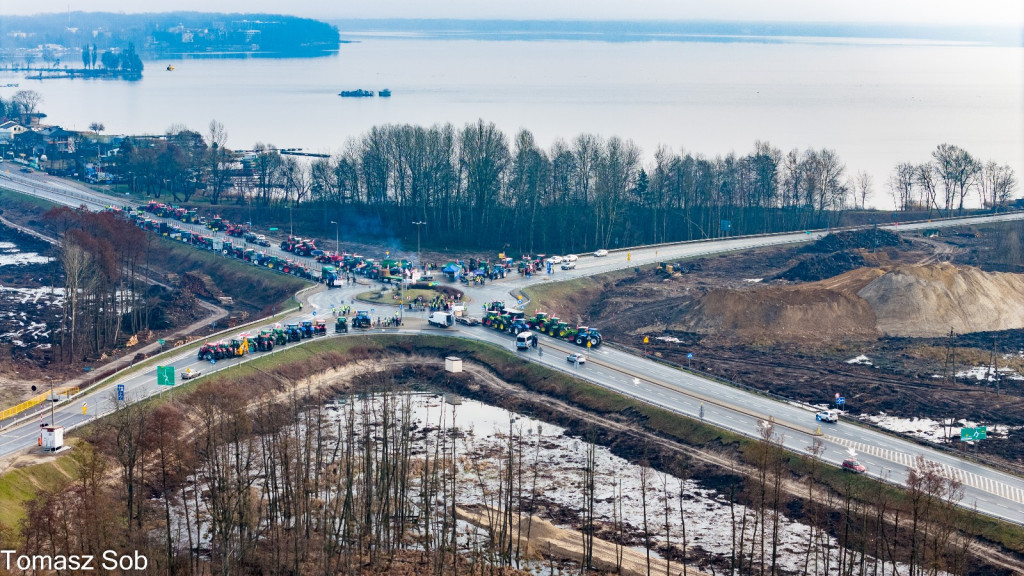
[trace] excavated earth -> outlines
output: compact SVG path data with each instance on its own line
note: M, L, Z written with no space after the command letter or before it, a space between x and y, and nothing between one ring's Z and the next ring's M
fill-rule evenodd
M847 398L847 409L854 414L885 414L905 418L951 418L1009 426L1009 434L970 448L1024 469L1024 382L1012 374L1024 374L1024 291L1023 224L943 230L943 236L897 235L882 231L832 235L817 243L797 248L779 248L672 263L672 272L660 268L598 279L579 293L567 309L540 301L541 306L601 327L609 341L748 386L812 404L826 405L837 391ZM997 382L952 374L969 368L993 365L1011 371ZM863 354L870 359L871 365L847 362Z

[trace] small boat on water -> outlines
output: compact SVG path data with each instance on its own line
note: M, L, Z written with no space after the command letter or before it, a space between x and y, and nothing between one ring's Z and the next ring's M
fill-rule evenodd
M174 66L169 64L166 68L167 71L174 71L175 67Z
M378 92L378 96L381 97L390 97L392 92L388 89L383 89Z
M375 95L373 91L358 89L359 90L345 91L341 91L338 96L345 97L372 97Z

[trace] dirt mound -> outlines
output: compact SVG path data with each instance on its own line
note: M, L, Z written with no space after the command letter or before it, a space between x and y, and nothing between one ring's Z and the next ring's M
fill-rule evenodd
M857 296L857 292L884 272L878 269L862 268L824 281L791 286L767 286L738 290L715 290L698 300L692 308L683 310L678 320L670 325L670 329L731 336L744 340L759 342L774 341L825 341L835 339L869 339L878 337L875 314L868 302Z
M900 266L873 281L858 292L858 296L869 302L878 319L876 328L885 335L919 337L935 337L947 334L951 328L958 333L1007 330L1024 327L1024 275L1004 273L987 273L973 267L959 267L946 263L925 266Z
M885 229L867 229L832 233L806 246L801 251L808 253L816 253L820 254L859 249L873 249L900 246L903 241L898 234Z
M873 339L883 335L906 337L938 337L947 334L951 328L959 333L1008 330L1024 327L1024 274L987 273L976 268L941 263L933 265L903 265L886 272L877 268L861 268L826 280L790 286L761 286L738 290L718 289L709 293L683 309L668 325L669 329L716 335L754 342L825 342L840 340Z
M838 252L825 255L816 255L800 262L791 268L780 274L776 278L790 281L811 282L833 277L864 266L866 261L858 252Z

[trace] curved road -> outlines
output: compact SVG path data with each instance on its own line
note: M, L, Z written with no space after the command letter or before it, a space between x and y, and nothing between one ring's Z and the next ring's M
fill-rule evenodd
M903 485L918 455L939 465L946 474L963 482L965 489L963 505L1018 524L1024 524L1024 479L887 434L846 422L818 426L810 407L779 401L721 384L606 346L589 351L587 363L579 368L565 361L566 354L582 350L570 344L542 339L543 357L537 351L517 352L527 361L538 362L649 403L732 430L756 438L762 421L773 418L786 448L803 454L817 437L825 448L821 459L837 465L845 458L855 453L872 476ZM576 270L534 275L529 281L519 275L465 289L474 306L493 300L513 301L510 297L531 284L576 278L662 261L818 239L825 232L815 231L674 244L615 251L606 257L581 256ZM116 404L115 385L124 384L129 402L165 391L156 386L155 368L122 377L55 410L55 424L72 427L112 411ZM111 199L52 178L14 178L0 172L0 185L21 191L28 187L34 194L71 205L85 204L101 210ZM370 330L366 332L434 333L471 338L513 348L511 337L483 327L455 327L445 330L428 327L423 313L407 313L402 329ZM350 303L356 294L370 289L366 283L317 292L309 297L310 309L290 315L284 322L330 316L332 307ZM0 432L0 457L36 445L40 414L35 412L23 422ZM196 360L194 351L166 354L163 365L173 365L179 375L186 367L207 372L222 370L255 356L219 361L214 365ZM939 228L952 225L1024 219L1024 212L1001 215L897 225L901 229ZM382 317L395 312L393 307L373 313ZM275 348L275 353L292 345Z

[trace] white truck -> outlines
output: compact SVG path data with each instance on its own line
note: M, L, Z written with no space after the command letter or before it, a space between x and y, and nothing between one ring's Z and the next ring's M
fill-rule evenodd
M444 328L447 328L453 325L455 321L453 313L449 312L437 311L439 312L433 312L428 318L428 325Z

